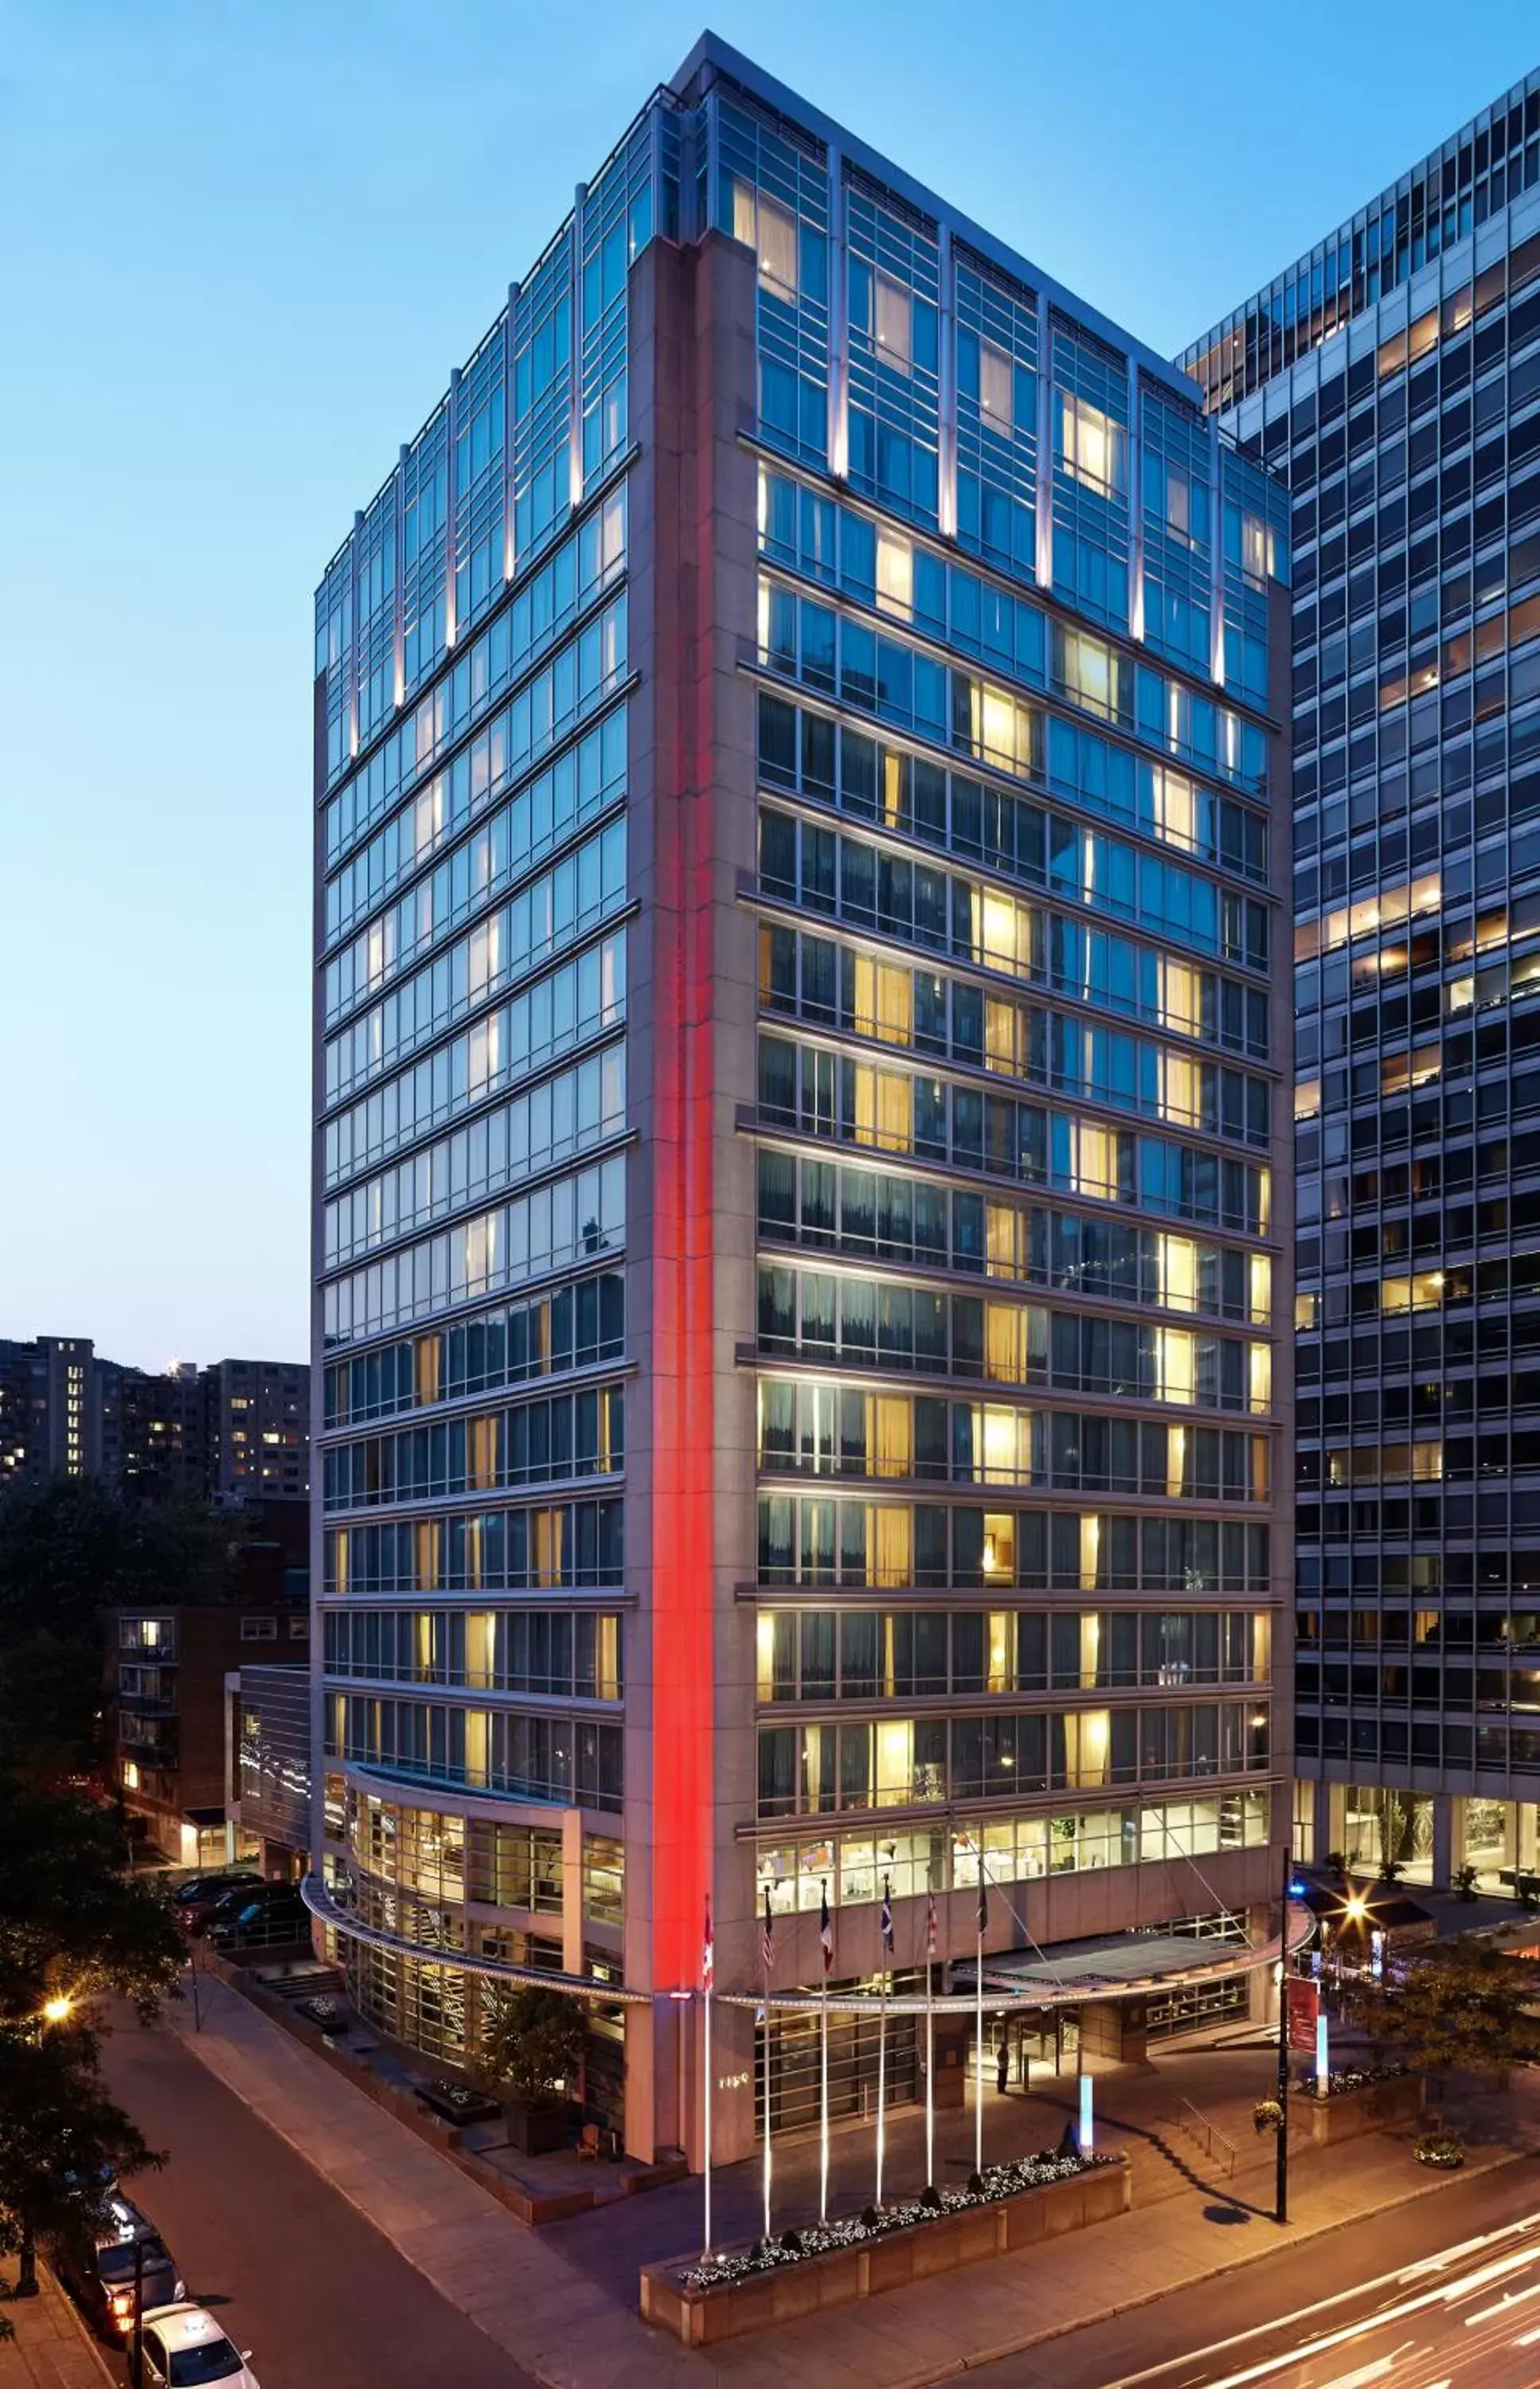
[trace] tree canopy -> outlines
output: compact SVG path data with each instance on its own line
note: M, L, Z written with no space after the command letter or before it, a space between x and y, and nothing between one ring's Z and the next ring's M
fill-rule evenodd
M216 1603L238 1593L230 1519L190 1501L158 1503L127 1501L94 1478L57 1477L8 1487L0 1497L0 1767L39 1783L58 1783L85 1773L100 1757L103 1673L101 1613L118 1606Z
M1418 2070L1438 2078L1457 2070L1486 2074L1504 2083L1514 2068L1540 2058L1540 1961L1507 1955L1482 1940L1463 1936L1394 1959L1381 1982L1361 1980L1344 1987L1345 2004L1374 2043Z
M125 1501L95 1478L59 1476L9 1487L0 1497L0 1645L15 1643L41 1631L63 1639L97 1633L100 1612L117 1606L199 1603L228 1597L233 1589L230 1521L197 1502L138 1503Z
M483 2026L479 2069L488 2080L507 2083L516 2097L532 2105L549 2100L578 2068L584 2044L584 2017L578 2000L561 1991L530 1985L502 1996L491 2008Z
M0 2136L0 2249L13 2254L32 2241L83 2235L90 2229L107 2182L160 2162L132 2121L103 2091L98 2075L96 2037L89 2028L73 2024L27 2033L0 2029L0 2112L6 2122Z
M185 1945L168 1903L155 1880L126 1872L127 1846L118 1816L77 1794L48 1794L0 1774L0 2027L32 2020L47 1998L62 1993L78 2001L109 1990L129 1999L146 2020L173 1990L186 1956Z

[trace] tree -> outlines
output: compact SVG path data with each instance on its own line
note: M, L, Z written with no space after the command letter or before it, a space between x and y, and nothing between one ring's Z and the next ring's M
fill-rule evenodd
M554 1989L528 1986L500 1998L484 2020L479 2069L490 2081L505 2082L517 2099L533 2107L549 2102L579 2065L584 2045L584 2019L578 2000Z
M0 2036L0 2249L21 2257L16 2294L28 2295L35 2283L33 2251L37 2242L83 2237L94 2225L106 2182L162 2161L147 2146L131 2120L100 2089L96 2035L82 2025L49 2025L40 2022L29 2028L6 2027Z
M133 1503L121 1500L95 1477L59 1477L15 1485L0 1496L0 1644L9 1646L38 1631L65 1639L95 1638L99 1612L117 1605L197 1603L227 1597L232 1588L229 1520L196 1502Z
M112 1991L129 1999L146 2022L174 1991L187 1950L167 1900L154 1881L126 1873L127 1844L119 1817L76 1794L53 1795L0 1775L0 2027L32 2024L48 1997L63 1993L78 2003L100 1992Z
M110 1991L129 1999L146 2022L176 1988L186 1949L169 1906L156 1885L125 1872L126 1845L120 1820L77 1795L55 1795L0 1774L0 2249L20 2253L19 2294L32 2287L35 2240L88 2229L103 2181L155 2161L131 2119L105 2094L98 2075L99 2040L84 2012L95 1996Z
M61 1784L87 1773L101 1757L101 1715L105 1697L100 1638L63 1640L49 1631L34 1631L0 1651L0 1757L12 1772L38 1784Z
M9 1487L0 1497L0 1767L41 1783L58 1783L85 1771L99 1755L103 1683L100 1613L108 1607L213 1603L232 1597L239 1587L231 1547L232 1521L193 1502L134 1503L120 1499L95 1478L60 1477Z
M1506 1955L1479 1939L1461 1937L1395 1961L1381 1981L1362 1980L1344 1986L1344 2004L1376 2047L1442 2083L1448 2072L1461 2070L1489 2075L1504 2088L1513 2068L1540 2059L1540 2017L1530 2012L1540 2000L1540 1961Z

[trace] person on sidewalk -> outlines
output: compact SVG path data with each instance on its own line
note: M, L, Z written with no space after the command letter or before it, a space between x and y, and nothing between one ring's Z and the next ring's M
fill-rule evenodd
M1010 2070L1010 2054L1007 2041L1002 2038L998 2051L997 2075L999 2092L1003 2095L1008 2091Z

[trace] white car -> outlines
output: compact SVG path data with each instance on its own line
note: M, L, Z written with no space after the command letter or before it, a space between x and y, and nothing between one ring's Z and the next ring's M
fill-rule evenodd
M247 2363L251 2351L237 2349L210 2313L189 2302L152 2308L143 2319L144 2374L147 2389L199 2389L203 2383L231 2383L234 2389L261 2389L256 2376Z

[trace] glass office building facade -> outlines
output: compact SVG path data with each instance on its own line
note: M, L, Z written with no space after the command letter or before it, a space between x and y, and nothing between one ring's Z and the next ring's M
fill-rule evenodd
M331 562L316 598L316 792L317 1910L372 2021L452 2063L471 2056L488 2002L531 1975L586 1998L589 2087L639 2152L701 2141L692 2038L707 1897L715 1916L719 2154L751 2144L763 1905L775 1922L774 1990L818 1981L820 1901L834 1915L836 1993L871 1982L887 1886L899 1970L916 1979L934 1894L944 1961L972 1959L980 1873L991 1884L990 1952L1156 1925L1263 1937L1289 1823L1292 1554L1279 1490L1292 1424L1287 774L1274 766L1289 534L1281 485L1204 420L1187 378L709 37L622 139Z
M1465 1862L1495 1885L1534 1867L1540 1753L1540 75L1530 76L1208 334L1182 360L1241 448L1288 479L1292 496L1298 1284L1298 1847L1443 1881Z

